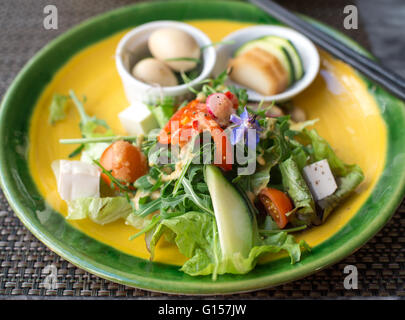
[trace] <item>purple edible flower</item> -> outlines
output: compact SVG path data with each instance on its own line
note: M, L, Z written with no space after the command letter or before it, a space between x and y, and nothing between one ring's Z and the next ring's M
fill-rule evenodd
M233 113L230 117L230 121L236 125L232 130L231 140L231 144L235 145L244 138L245 142L248 148L255 150L256 146L259 142L260 138L259 133L262 129L256 119L256 116L250 116L245 106L243 113L239 117ZM256 136L253 139L253 133Z

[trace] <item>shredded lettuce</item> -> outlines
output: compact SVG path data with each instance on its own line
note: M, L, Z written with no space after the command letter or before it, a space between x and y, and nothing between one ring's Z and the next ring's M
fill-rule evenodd
M126 218L133 210L132 206L125 197L107 197L105 198L82 198L74 200L68 202L68 215L66 218L69 220L77 220L89 218L96 223L103 225L112 222L121 218Z

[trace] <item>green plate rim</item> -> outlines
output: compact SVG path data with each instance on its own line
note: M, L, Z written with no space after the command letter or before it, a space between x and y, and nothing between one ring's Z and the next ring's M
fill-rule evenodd
M279 23L259 9L243 2L219 1L182 1L142 3L120 8L92 18L67 31L40 50L24 67L10 86L3 99L0 109L0 162L0 184L9 203L25 226L41 241L56 253L77 266L103 278L126 285L159 292L186 294L227 294L261 289L302 278L339 261L360 247L381 229L392 216L403 197L405 190L405 164L403 151L405 143L405 111L404 104L365 78L363 79L379 105L382 117L387 125L388 137L388 147L384 171L371 195L352 219L340 230L321 244L313 248L312 254L305 255L302 261L293 266L285 258L261 265L247 275L223 275L214 283L207 277L192 277L182 274L177 267L158 263L153 263L124 254L113 248L92 239L68 224L61 215L49 209L39 193L29 174L26 160L28 143L26 134L32 108L47 82L51 80L54 73L73 55L87 46L128 27L129 23L117 17L130 17L141 10L150 14L136 19L145 21L170 18L179 20L214 19L234 20L257 23ZM338 32L310 19L314 23L337 38L365 53L367 52L352 41ZM14 105L21 105L21 98L30 102L20 108L28 108L27 116L19 118L11 112ZM38 78L42 85L35 89L37 92L28 91L26 80L32 78L34 72L39 72ZM138 274L117 270L117 266L128 269L133 260L139 264L144 273ZM46 73L42 67L46 58L59 54L57 63L51 60ZM88 252L79 252L77 248L68 246L75 243L86 244ZM77 41L73 48L66 42ZM20 92L25 90L27 96L21 97ZM6 123L16 124L12 130Z

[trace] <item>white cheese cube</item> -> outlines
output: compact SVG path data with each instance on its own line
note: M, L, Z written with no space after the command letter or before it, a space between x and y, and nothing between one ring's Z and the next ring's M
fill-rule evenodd
M151 130L159 127L158 123L151 111L149 110L148 106L143 103L139 101L132 104L127 108L121 112L120 112L118 116L124 128L128 134L133 135L143 135L147 134Z
M303 170L303 175L315 200L317 201L321 200L334 193L337 189L337 185L327 160L325 159L306 166Z
M56 177L57 183L58 191L62 199L66 201L74 200L79 198L92 197L99 197L100 181L100 172L96 166L79 161L59 160L52 163L52 168Z

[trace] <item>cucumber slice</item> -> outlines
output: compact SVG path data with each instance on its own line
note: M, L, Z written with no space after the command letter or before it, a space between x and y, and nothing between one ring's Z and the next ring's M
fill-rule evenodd
M262 38L262 39L284 47L287 51L291 59L294 66L295 76L295 80L297 81L302 78L304 74L304 70L302 60L296 48L293 43L289 40L281 37L275 36L267 36Z
M248 205L234 186L224 177L219 168L208 164L205 168L205 177L212 200L218 231L222 254L224 258L230 258L236 253L240 253L243 257L247 257L254 243L254 218L250 210Z
M295 74L294 65L289 53L286 48L282 45L271 42L261 38L259 39L253 40L246 43L238 49L235 53L235 57L240 55L251 49L257 47L266 51L275 56L280 62L289 75L288 79L289 77L288 85L292 85L295 81Z

